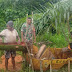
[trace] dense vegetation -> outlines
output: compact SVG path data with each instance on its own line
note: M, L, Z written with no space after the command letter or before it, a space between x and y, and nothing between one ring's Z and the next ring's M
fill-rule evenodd
M70 31L72 31L72 23L71 25L72 21L71 22L72 18L72 3L71 5L72 1L71 0L69 1L63 1L53 4L49 3L49 2L45 4L48 6L43 6L41 5L42 10L37 8L37 10L36 8L37 13L34 13L34 18L33 16L34 20L34 24L36 29L37 42L47 41L51 41L53 43L48 46L56 47L63 47L68 46L68 39L70 41L71 40L69 31L67 30L69 30L68 25L70 25ZM14 20L15 28L18 29L19 34L20 32L20 30L23 23L26 22L26 18L24 17L25 18L17 19L15 22ZM31 18L31 15L30 16Z
M0 31L1 31L6 28L6 24L9 20L13 20L14 22L14 26L17 31L18 31L20 37L21 32L20 34L21 27L24 22L26 22L26 14L28 13L30 18L31 17L32 17L31 13L32 13L33 10L34 16L33 14L35 29L36 27L36 34L37 42L52 42L52 44L47 44L48 46L60 48L67 46L68 46L68 44L71 40L71 39L69 31L69 27L68 27L70 24L70 31L72 31L72 0L0 0ZM0 55L4 54L2 53L4 52L0 52ZM60 72L62 72L61 70Z
M68 40L70 40L70 38L68 30L68 22L69 20L70 27L71 29L72 24L71 26L72 20L71 22L72 18L72 6L71 2L72 2L71 0L67 1L69 0L65 1L57 0L37 0L39 1L35 0L26 0L28 1L24 0L0 0L0 31L1 31L5 28L6 24L9 20L13 20L14 21L14 25L17 30L19 34L20 37L20 32L22 24L25 22L26 22L26 14L28 13L31 18L31 13L33 10L34 14L34 24L36 29L37 41L38 42L45 41L49 41L53 43L51 44L50 45L50 46L55 47L64 47L68 45Z
M51 1L56 2L58 1L56 0L26 0L28 1L24 0L0 0L0 22L3 21L1 22L5 21L6 22L10 20L14 20L18 18L24 18L26 15L26 13L31 14L31 12L36 10L36 8L41 9L43 9L39 6L42 5L44 5L48 2L53 2Z

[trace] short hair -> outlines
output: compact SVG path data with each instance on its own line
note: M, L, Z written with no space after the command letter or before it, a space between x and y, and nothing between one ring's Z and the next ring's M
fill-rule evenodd
M26 19L31 19L31 17L29 17Z
M6 25L6 26L9 25L11 27L13 27L13 21L8 21Z

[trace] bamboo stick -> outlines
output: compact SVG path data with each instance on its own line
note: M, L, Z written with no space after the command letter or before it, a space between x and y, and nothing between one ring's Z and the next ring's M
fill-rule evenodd
M69 43L69 36L68 39L63 28L62 24L60 22L62 29L62 31L64 35L67 42ZM65 20L64 18L64 22L65 24Z
M28 13L26 16L26 22L27 24Z
M33 32L32 35L32 43L31 54L34 52L32 52L33 50ZM32 57L31 60L32 68L33 72L34 72L33 64L32 61ZM32 13L32 25L33 25L33 11ZM32 30L33 30L33 26L32 26Z
M40 72L43 72L42 64L42 60L40 60Z
M68 31L69 32L68 37L71 36L70 31L69 19L69 11L67 14L67 19Z
M52 61L51 59L50 66L50 72L52 72Z
M31 53L34 53L32 52L33 50L33 32L32 35L32 44ZM32 13L32 31L33 29L33 11Z
M70 72L70 59L68 59L68 72Z

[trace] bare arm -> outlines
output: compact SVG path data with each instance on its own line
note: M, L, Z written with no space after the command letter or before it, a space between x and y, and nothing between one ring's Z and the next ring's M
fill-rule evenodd
M18 36L17 35L18 43L20 43L20 37Z

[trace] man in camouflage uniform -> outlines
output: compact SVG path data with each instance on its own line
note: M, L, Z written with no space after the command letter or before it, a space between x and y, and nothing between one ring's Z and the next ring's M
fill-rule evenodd
M33 41L32 43L33 39L33 35L34 37L34 41L36 41L35 32L35 28L32 24L32 20L29 16L29 18L27 18L27 23L24 23L21 28L21 34L22 42L25 42L27 45L29 49L30 51L32 46Z

